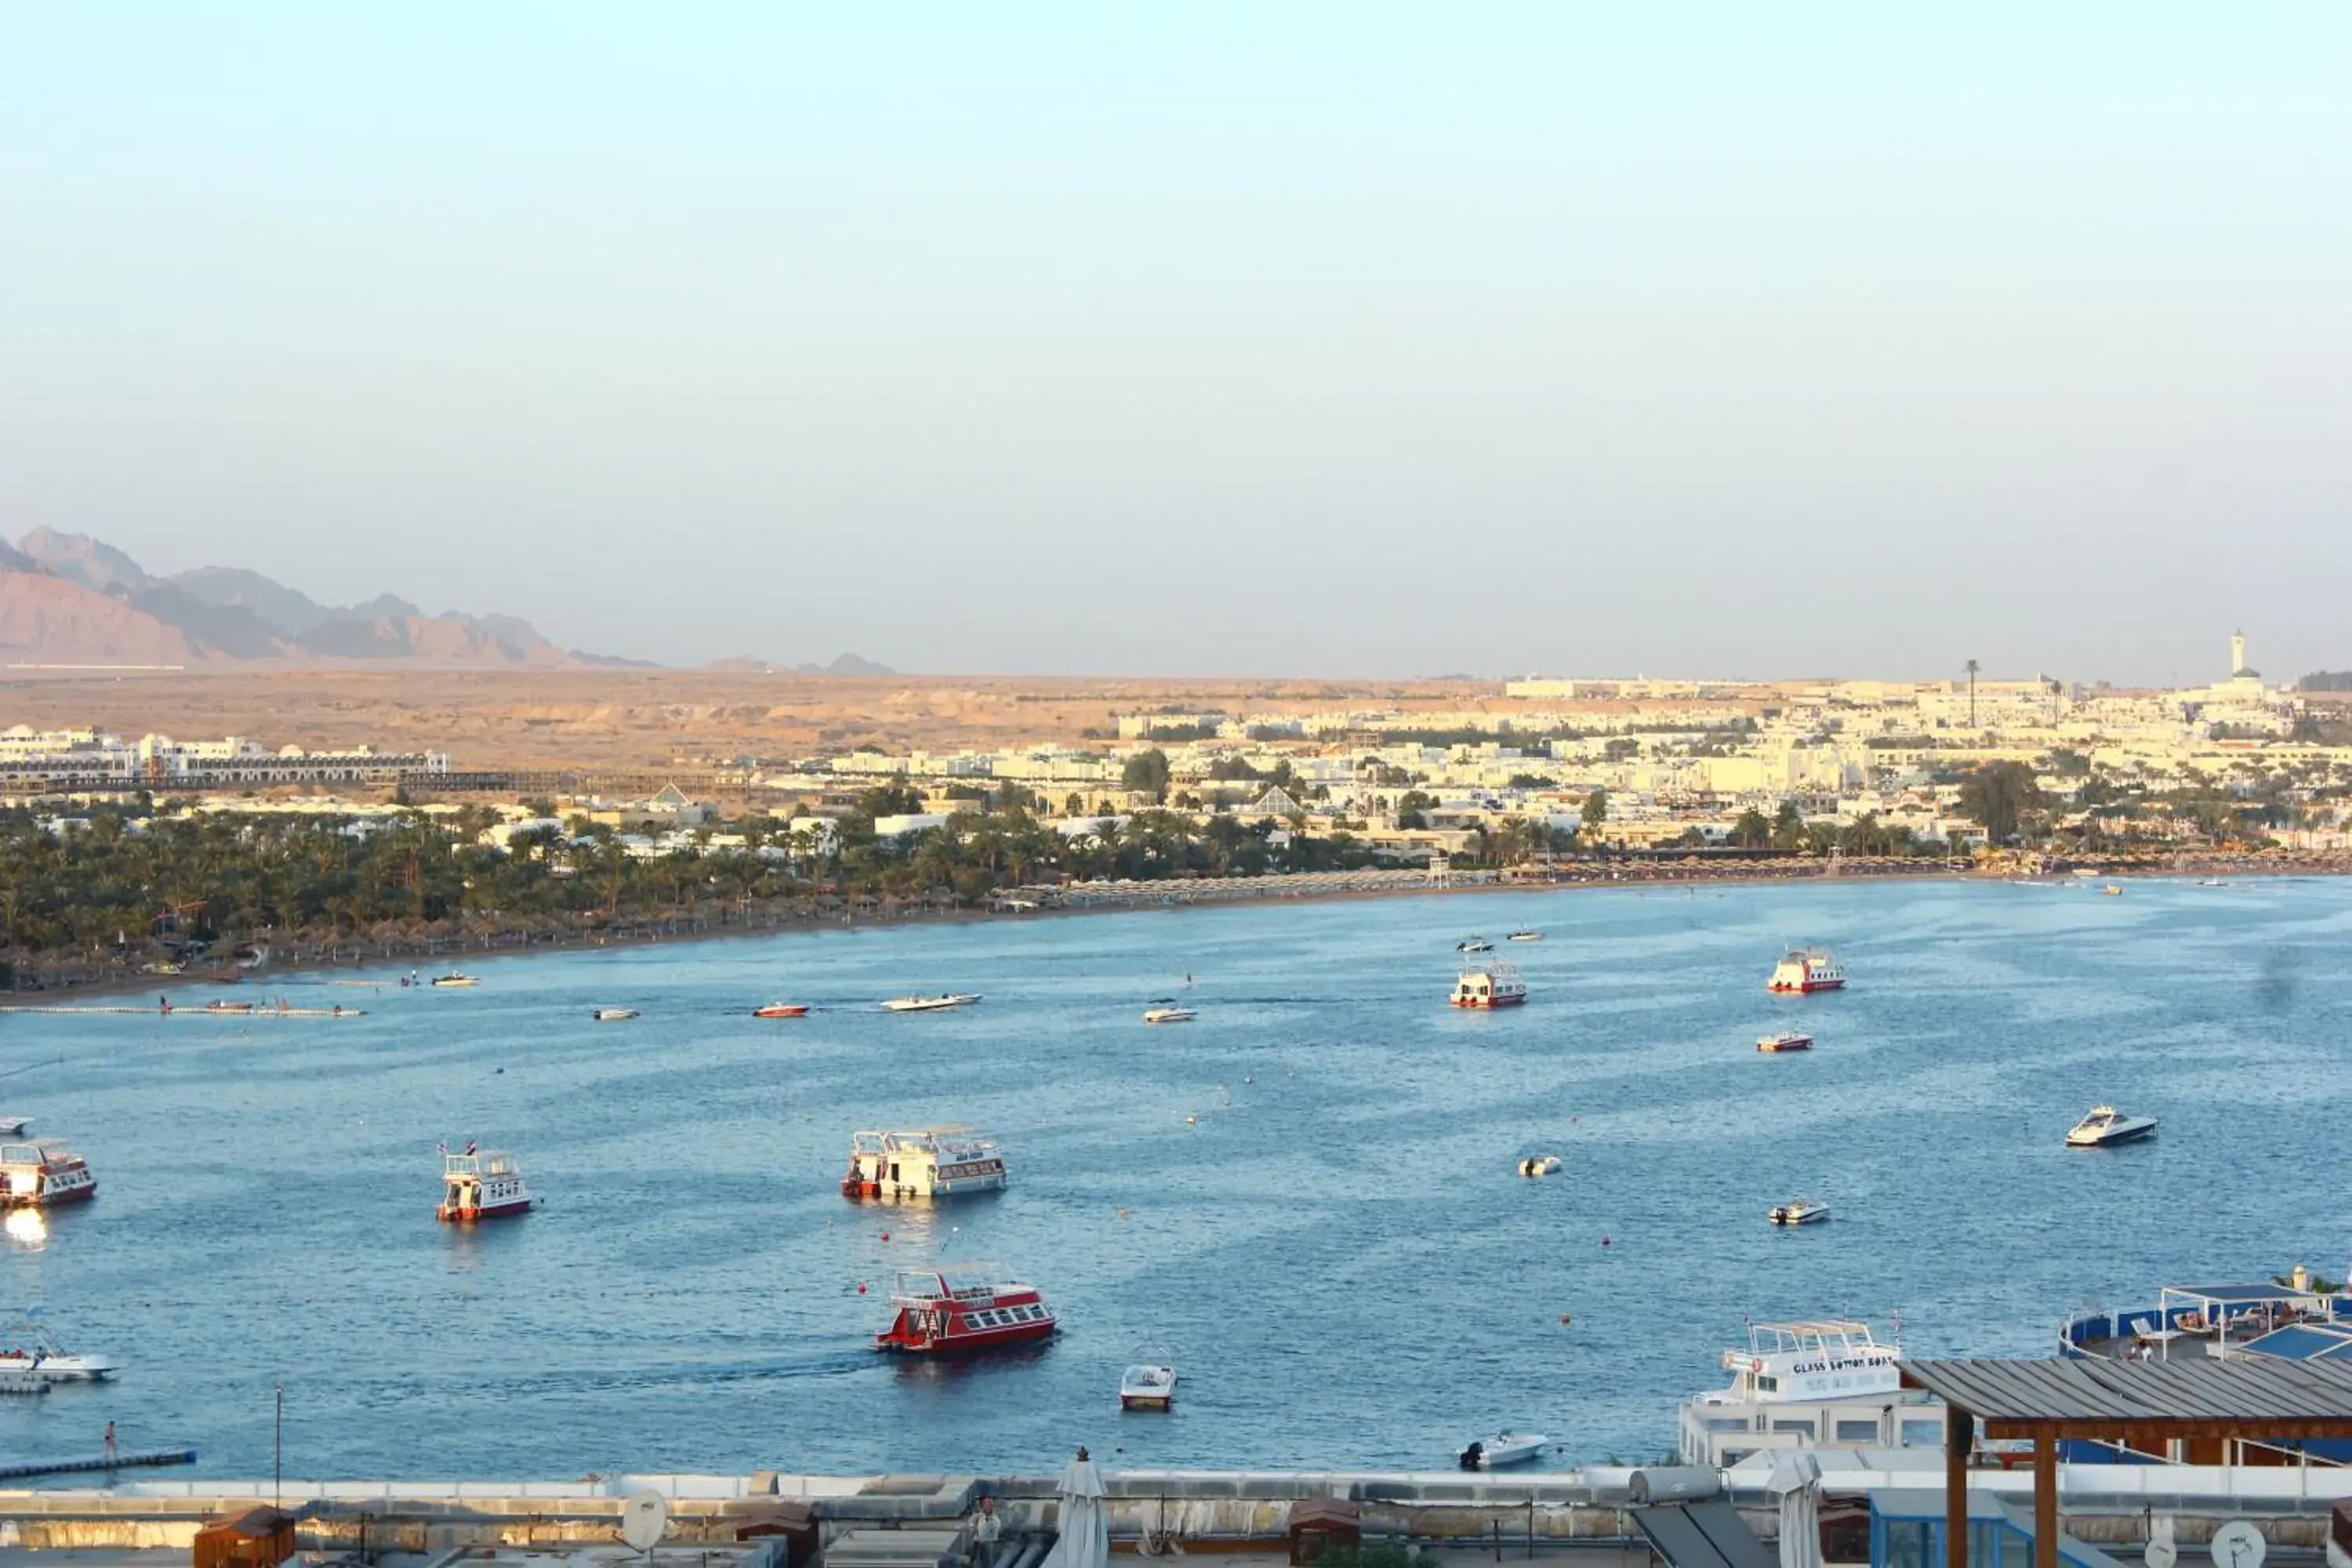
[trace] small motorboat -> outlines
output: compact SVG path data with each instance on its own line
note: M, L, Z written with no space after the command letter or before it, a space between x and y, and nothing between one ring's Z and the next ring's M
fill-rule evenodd
M1152 1005L1141 1016L1146 1024L1167 1024L1193 1021L1197 1016L1197 1010L1189 1007L1171 1004Z
M1562 1169L1562 1162L1559 1156L1547 1154L1524 1158L1517 1163L1517 1173L1524 1177L1534 1178L1544 1177L1556 1173Z
M28 1117L5 1115L0 1115L0 1136L17 1138L24 1136L32 1119Z
M1493 951L1493 944L1481 935L1472 934L1456 942L1455 951L1462 953L1486 952Z
M2126 1116L2110 1105L2097 1106L2068 1132L2065 1142L2072 1147L2108 1147L2137 1141L2154 1135L2158 1126L2158 1118Z
M2118 885L2110 883L2103 887L2102 893L2105 896L2122 896L2123 889Z
M1828 1204L1818 1200L1798 1199L1778 1205L1769 1211L1768 1219L1775 1226L1801 1226L1824 1222L1831 1216Z
M435 987L470 987L478 984L477 978L457 971L436 977L428 983Z
M1537 942L1544 940L1543 931L1532 930L1523 930L1509 933L1507 940L1516 942Z
M896 1013L908 1013L944 1010L976 1004L982 998L977 994L942 994L935 996L910 995L888 1000L881 1004L882 1010Z
M46 1384L105 1381L116 1373L119 1363L107 1356L70 1353L43 1320L39 1307L27 1307L0 1313L5 1326L0 1331L0 1374L36 1379Z
M1505 1432L1471 1442L1460 1454L1458 1463L1463 1470L1491 1469L1531 1461L1549 1444L1549 1438L1543 1434Z
M639 1017L639 1010L623 1006L602 1006L594 1009L593 1015L594 1021L603 1022L624 1021Z
M1143 1346L1131 1352L1131 1361L1121 1374L1120 1401L1122 1410L1171 1411L1178 1376L1168 1352L1157 1346Z
M205 1011L211 1014L250 1015L255 1009L255 1005L249 1002L233 1002L223 1000L215 1000L206 1004Z
M1772 1053L1811 1050L1814 1038L1808 1034L1792 1029L1761 1037L1757 1040L1757 1047L1760 1052Z
M810 1009L804 1005L790 1005L780 1003L772 1003L753 1010L752 1016L757 1018L790 1018L804 1016Z

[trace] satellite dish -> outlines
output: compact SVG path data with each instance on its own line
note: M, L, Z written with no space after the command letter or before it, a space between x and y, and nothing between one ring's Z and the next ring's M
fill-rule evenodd
M670 1512L667 1501L659 1493L650 1489L641 1489L626 1495L622 1511L620 1531L623 1542L639 1552L648 1552L660 1542L666 1532ZM2221 1568L2238 1568L2238 1565L2223 1562ZM2246 1568L2259 1568L2258 1562Z
M2266 1542L2255 1526L2244 1520L2229 1521L2215 1531L2208 1548L2216 1568L2260 1568L2266 1553Z
M2179 1555L2174 1518L2168 1514L2155 1516L2150 1522L2150 1538L2144 1549L2143 1556L2147 1568L2176 1568Z

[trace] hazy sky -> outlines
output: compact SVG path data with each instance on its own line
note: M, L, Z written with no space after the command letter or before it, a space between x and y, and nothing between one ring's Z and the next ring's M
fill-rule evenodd
M2237 623L2269 675L2352 665L2352 6L1830 5L950 5L238 4L0 0L0 528L94 531L159 569L248 563L325 599L394 591L427 605L521 613L563 644L684 663L737 652L802 660L849 648L908 669L1096 672L1846 674L2035 673L2133 680L2218 674Z

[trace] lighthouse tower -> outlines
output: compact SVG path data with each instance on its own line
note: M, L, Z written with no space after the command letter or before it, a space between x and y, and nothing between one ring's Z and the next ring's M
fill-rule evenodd
M2246 658L2246 639L2242 631L2235 631L2231 637L2231 672L2233 677L2243 675L2247 671Z

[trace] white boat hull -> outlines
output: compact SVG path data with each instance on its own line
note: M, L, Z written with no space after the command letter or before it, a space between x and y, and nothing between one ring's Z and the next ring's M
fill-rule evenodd
M1547 1436L1537 1434L1506 1433L1480 1441L1475 1465L1476 1468L1494 1469L1528 1462L1536 1458L1549 1441Z
M119 1364L105 1357L68 1354L34 1357L18 1354L0 1356L0 1374L29 1375L52 1383L102 1382L113 1376Z

